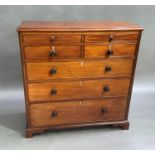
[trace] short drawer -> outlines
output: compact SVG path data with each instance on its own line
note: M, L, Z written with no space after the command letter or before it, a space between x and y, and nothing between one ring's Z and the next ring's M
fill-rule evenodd
M32 83L28 84L28 92L29 100L32 101L41 101L54 100L73 99L83 98L102 97L122 96L127 96L128 94L130 79L106 79L102 80L93 80L81 81L77 81L61 82L63 81L56 82L36 83Z
M75 124L99 122L118 121L125 120L125 116L126 112L127 102L126 98L122 98L118 99L114 99L109 99L95 100L77 101L67 102L47 103L33 104L29 106L30 117L31 127L51 126Z
M32 81L33 80L43 80L62 79L68 79L75 78L73 79L85 78L104 77L126 76L130 76L132 71L133 60L131 59L117 59L113 60L107 60L101 61L103 60L93 61L80 61L60 62L44 62L30 63L26 63L27 73L27 79Z
M85 58L100 58L117 57L123 57L134 56L135 54L136 48L136 44L112 44L111 49L109 49L109 45L108 44L106 45L86 45L84 49L84 54Z
M43 59L47 60L61 58L80 58L81 56L81 47L79 46L36 46L32 45L34 46L26 46L24 47L24 51L25 59L29 60L36 59Z
M102 43L107 42L137 42L138 37L138 33L129 33L121 32L123 33L119 32L121 33L114 33L98 34L91 34L85 35L85 42L104 42Z
M33 33L31 34L24 34L23 37L23 42L26 44L53 44L59 42L80 42L81 40L81 35L75 34L60 34L44 33Z

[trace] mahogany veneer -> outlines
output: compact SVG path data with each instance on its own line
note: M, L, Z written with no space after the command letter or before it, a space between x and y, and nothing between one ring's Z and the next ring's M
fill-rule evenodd
M89 126L110 125L124 129L128 129L129 126L128 117L129 106L130 102L134 76L142 30L144 29L136 25L123 22L104 22L100 21L92 22L60 22L23 21L17 30L19 35L23 72L23 76L25 95L27 122L26 137L32 137L33 134L42 132L46 130L79 127Z

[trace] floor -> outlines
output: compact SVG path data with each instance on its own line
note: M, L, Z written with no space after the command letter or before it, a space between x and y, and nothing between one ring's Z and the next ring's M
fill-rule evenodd
M0 149L59 149L57 150L66 149L112 149L122 149L120 150L129 149L155 149L155 103L155 96L153 92L143 93L145 92L133 92L131 103L130 113L129 117L130 123L130 129L125 131L115 128L104 127L94 128L89 128L69 130L62 131L46 132L46 133L34 136L33 138L27 139L24 136L25 122L25 118L23 94L22 90L17 90L19 91L8 92L1 95L0 106ZM10 94L6 98L4 94Z

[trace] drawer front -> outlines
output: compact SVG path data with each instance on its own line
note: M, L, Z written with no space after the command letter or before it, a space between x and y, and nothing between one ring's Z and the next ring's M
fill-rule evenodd
M103 58L112 57L129 56L133 56L135 55L136 45L137 44L112 44L111 49L110 51L109 49L109 45L86 45L84 49L84 54L85 58Z
M51 126L62 125L89 123L98 122L119 121L124 120L125 118L125 112L127 104L127 100L124 98L120 99L111 99L93 100L81 101L51 103L46 103L34 104L30 105L29 109L30 113L30 117L31 127Z
M124 33L117 33L101 34L94 34L86 35L85 38L85 42L131 42L129 41L136 42L138 39L138 33L128 33L122 32Z
M47 60L47 59L64 58L80 58L81 56L81 47L79 46L25 46L24 50L25 58L25 59L29 60L34 59L43 59Z
M94 80L82 81L58 82L35 83L32 83L28 84L28 90L29 100L32 101L43 101L54 100L71 99L86 98L99 97L103 97L122 96L127 96L128 94L130 79L106 79L102 80Z
M118 60L114 60L94 61L82 61L62 62L54 62L34 63L28 63L26 64L27 70L27 76L28 80L44 80L59 79L63 79L76 78L74 79L81 78L85 78L104 77L125 76L130 76L132 71L133 60L127 59L116 59Z
M26 44L51 44L59 42L81 42L81 35L75 34L59 34L43 33L34 34L36 33L32 34L27 34L23 35L23 42Z

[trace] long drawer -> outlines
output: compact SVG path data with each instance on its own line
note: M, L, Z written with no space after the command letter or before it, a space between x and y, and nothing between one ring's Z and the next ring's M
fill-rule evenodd
M86 78L105 77L124 76L130 76L132 71L133 60L127 59L116 59L118 60L114 60L94 61L78 61L58 62L42 62L30 63L26 63L27 73L27 79L30 80L42 80L61 79L67 79L76 78L74 79L81 78Z
M128 94L130 79L105 79L103 80L95 80L79 81L75 81L61 82L63 81L56 82L36 83L32 83L28 84L28 90L29 100L32 101L40 101L53 100L72 99L84 98L93 97L98 97L123 96L127 96Z
M125 115L127 103L127 99L125 98L119 99L115 98L113 99L92 100L82 101L61 102L59 103L47 103L33 104L29 106L30 116L31 122L31 127L51 126L62 125L89 123L98 122L119 121L123 120L125 119Z

